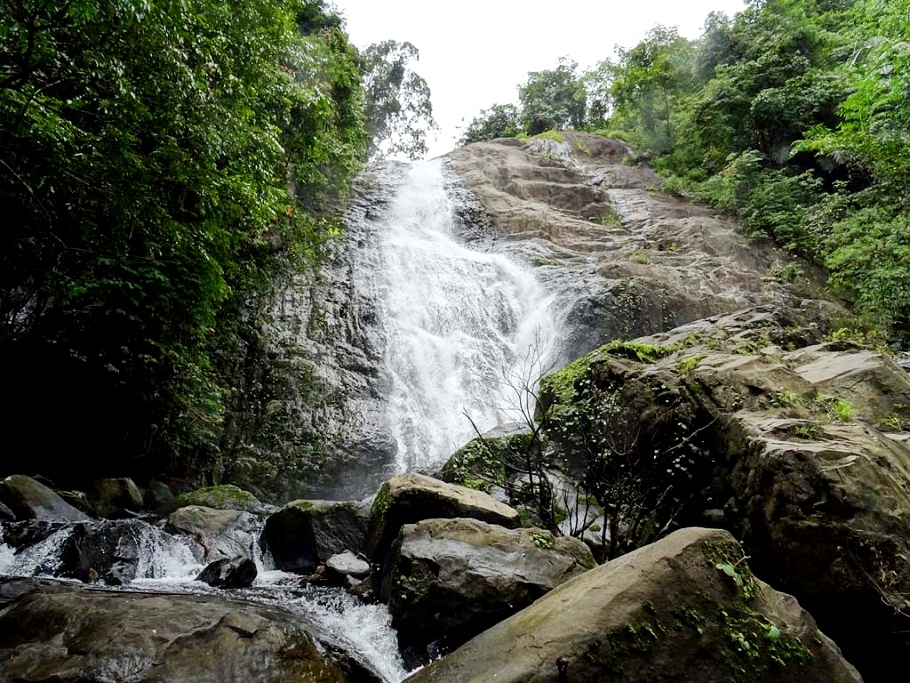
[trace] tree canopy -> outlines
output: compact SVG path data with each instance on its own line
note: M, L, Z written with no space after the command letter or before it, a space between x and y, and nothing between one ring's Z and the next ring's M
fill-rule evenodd
M108 0L21 0L0 4L0 218L0 360L9 409L2 416L7 432L28 430L37 449L64 451L72 443L93 456L71 465L85 476L141 470L153 474L179 460L186 469L199 459L217 460L216 440L229 388L223 370L245 300L271 283L277 263L289 258L311 264L338 228L326 209L330 198L341 194L365 157L371 134L389 137L397 122L366 108L374 94L363 88L362 60L371 61L374 72L390 58L393 71L402 62L398 54L362 55L349 43L340 18L321 0L252 0L235 4L200 0ZM409 74L396 97L414 97L419 112L429 111L429 92Z
M733 18L717 12L708 16L701 39L687 41L672 27L655 26L638 44L606 57L594 68L577 76L575 64L564 58L554 70L530 73L526 84L519 86L519 106L507 121L496 108L485 111L467 126L464 143L510 133L512 120L519 123L517 134L533 135L549 128L575 128L619 136L631 142L669 180L666 187L693 195L739 217L750 235L771 238L787 249L829 269L832 286L883 331L910 333L910 236L905 192L910 166L907 131L910 126L910 19L910 0L752 0Z

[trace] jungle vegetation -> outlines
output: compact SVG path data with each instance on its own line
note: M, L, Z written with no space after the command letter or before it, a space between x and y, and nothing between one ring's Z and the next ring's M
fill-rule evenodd
M334 209L366 157L396 134L395 151L420 154L425 145L421 129L433 120L426 83L409 69L417 49L389 42L361 53L350 44L340 17L322 0L250 0L233 4L206 0L13 0L0 3L0 320L0 373L6 400L0 423L28 452L7 454L0 476L27 465L30 451L57 462L65 485L68 473L85 479L117 473L191 475L217 456L217 439L230 389L228 377L246 302L267 289L284 263L305 267L318 263L322 246L340 231Z
M617 52L583 73L572 60L562 59L554 69L531 73L519 89L519 105L492 105L467 125L461 143L570 127L625 139L666 178L664 190L697 197L737 217L751 236L772 239L789 251L828 269L831 287L868 317L871 325L887 334L906 335L910 330L910 203L906 189L910 170L910 2L903 0L749 0L746 9L732 18L716 12L707 17L701 38L689 41L671 27L655 26L638 45Z

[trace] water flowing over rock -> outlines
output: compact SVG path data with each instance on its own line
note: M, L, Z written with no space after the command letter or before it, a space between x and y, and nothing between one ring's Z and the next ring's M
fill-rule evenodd
M259 302L266 321L257 337L249 339L225 447L231 452L223 478L280 499L323 497L332 499L362 497L390 475L410 469L436 467L469 438L500 423L527 417L518 410L518 383L535 379L552 360L559 342L552 299L523 261L490 249L489 235L472 222L472 206L457 178L442 161L406 166L387 164L362 175L357 198L347 214L345 239L329 246L326 262L319 274L296 274L280 284L274 302Z
M381 276L377 278L379 313L386 340L385 366L390 374L388 409L390 424L397 443L396 465L398 472L437 466L475 434L512 419L519 419L514 388L507 383L510 376L525 378L549 363L555 343L555 314L550 297L527 267L501 253L470 248L459 239L464 222L455 219L456 208L448 190L441 161L413 166L385 214L380 234Z
M237 603L221 597L90 591L70 586L52 586L32 589L7 604L0 615L0 682L31 681L174 681L225 682L315 680L331 683L375 683L378 678L342 653L317 645L301 615L278 608Z
M625 142L579 133L565 133L565 143L559 146L501 144L497 141L467 145L448 155L467 189L484 214L497 248L535 265L535 273L547 291L557 296L555 306L564 313L560 360L564 364L615 338L628 339L667 330L689 321L758 304L796 305L805 297L823 298L821 275L806 264L798 266L799 277L789 285L775 275L792 259L769 244L747 240L732 221L707 208L660 193L661 179L651 170L634 162L634 152ZM831 314L839 309L831 303Z

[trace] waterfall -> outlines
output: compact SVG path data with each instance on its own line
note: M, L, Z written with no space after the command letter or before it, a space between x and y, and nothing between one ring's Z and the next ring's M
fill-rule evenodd
M382 271L377 277L379 312L386 339L385 364L392 381L387 403L389 422L398 446L396 464L398 472L436 466L477 434L504 422L527 422L533 409L528 392L553 356L555 333L552 298L545 293L529 268L504 254L473 249L457 241L457 225L452 203L446 193L443 163L437 160L412 165L379 224Z

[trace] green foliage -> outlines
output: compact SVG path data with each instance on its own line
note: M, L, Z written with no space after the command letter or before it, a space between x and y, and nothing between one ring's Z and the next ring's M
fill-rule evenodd
M370 141L369 156L402 154L411 159L421 158L427 152L426 137L428 131L437 127L433 118L429 87L424 79L411 68L411 61L419 61L419 51L411 43L389 40L368 46L362 53L360 61L363 78L366 126Z
M364 148L359 75L354 51L321 1L301 3L267 0L228 4L197 0L182 3L72 0L55 4L30 0L0 5L0 136L3 140L0 192L5 209L0 234L0 338L8 390L32 405L57 397L40 419L55 422L62 437L96 454L90 464L98 470L121 471L133 465L157 471L169 457L187 464L213 453L224 409L225 390L219 378L219 367L229 355L237 311L251 290L266 283L281 253L313 258L335 227L315 209L317 200L342 188L359 163ZM14 412L8 419L30 419Z
M535 135L545 131L571 128L580 129L584 126L585 118L586 99L584 86L576 74L577 64L570 59L562 58L554 69L528 73L528 81L519 87L519 100L521 104L520 118L524 131L529 135Z
M518 108L510 104L503 105L495 104L488 109L482 111L468 125L459 141L460 145L503 137L516 137L521 131L520 116Z

